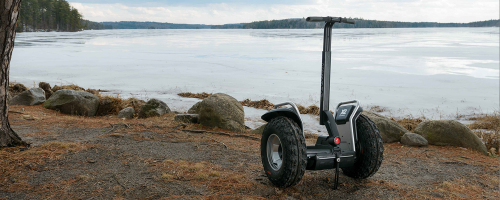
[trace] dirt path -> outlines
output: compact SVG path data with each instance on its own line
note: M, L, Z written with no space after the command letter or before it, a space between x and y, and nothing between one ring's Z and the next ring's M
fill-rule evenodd
M177 127L172 115L142 120L136 119L124 121L119 119L108 117L87 118L63 115L38 106L30 107L13 106L11 109L25 114L11 113L10 118L14 129L25 139L32 143L31 149L13 148L0 149L0 199L224 199L330 199L334 198L349 199L398 199L402 198L417 199L499 199L499 167L498 158L487 157L474 151L456 147L446 147L430 146L426 148L414 148L402 146L398 143L385 145L384 161L379 171L371 178L364 180L356 180L340 175L340 190L333 190L334 170L314 171L307 171L299 185L285 189L273 187L262 171L259 148L259 142L246 138L225 136L216 134L187 132L182 129L205 129L213 131L223 131L190 124L186 127ZM314 139L310 139L307 143L314 143Z

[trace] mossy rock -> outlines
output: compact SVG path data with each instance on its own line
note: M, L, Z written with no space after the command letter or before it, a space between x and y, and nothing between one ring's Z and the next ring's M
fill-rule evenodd
M385 143L399 142L400 141L402 136L409 131L394 121L386 117L379 114L368 111L363 111L362 113L374 122L379 130L383 141Z
M200 102L199 109L199 115L200 124L205 126L216 127L232 131L241 132L245 131L244 118L244 111L243 107L239 101L232 97L226 94L220 93L216 93Z
M167 113L171 112L170 108L167 105L167 104L160 100L156 99L152 98L154 99L151 99L143 105L141 107L139 111L138 116L140 118L147 118L156 116L160 116Z
M99 105L99 98L94 95L84 91L77 91L65 89L62 89L55 92L50 98L46 100L43 106L48 109L57 110L61 112L66 114L87 116L92 117L90 116L95 116Z
M448 146L455 146L469 148L477 150L483 154L487 155L487 151L486 147L483 143L468 127L461 123L457 121L453 120L435 120L433 121L425 121L421 123L415 128L414 132L426 138L429 143L433 145Z

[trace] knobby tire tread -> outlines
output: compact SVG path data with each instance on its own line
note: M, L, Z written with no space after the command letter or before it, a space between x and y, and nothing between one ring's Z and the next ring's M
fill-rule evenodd
M265 146L267 146L267 138L271 133L267 132L278 129L281 134L276 133L281 140L283 151L283 162L280 170L283 170L281 177L273 177L266 173L270 181L275 185L279 187L289 187L295 185L300 181L306 170L307 160L307 153L305 139L302 134L302 132L297 123L293 120L289 118L280 116L269 121L264 130L263 137L261 142L262 160L264 166L266 166L267 156ZM270 169L265 169L266 171Z
M342 168L343 173L347 176L354 178L363 179L367 178L371 176L377 172L383 160L383 154L384 150L383 143L380 133L374 122L364 115L360 115L356 121L357 132L358 136L357 149L356 147L357 155L357 159L353 167L347 168ZM358 148L362 146L362 150Z

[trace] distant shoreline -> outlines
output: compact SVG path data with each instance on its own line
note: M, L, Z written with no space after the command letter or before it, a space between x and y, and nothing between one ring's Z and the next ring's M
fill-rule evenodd
M259 21L248 23L241 23L218 25L192 24L180 24L170 23L148 22L126 21L114 22L102 22L100 23L107 27L112 27L112 29L308 29L323 28L324 24L323 22L313 22L315 23L307 22L303 17L298 19L269 20L263 21ZM426 22L408 22L386 21L370 20L355 18L356 24L352 25L348 24L335 24L333 28L412 28L435 27L500 27L500 20L489 20L466 23L448 23Z
M150 22L127 21L111 22L93 22L86 20L83 21L87 24L85 30L99 30L122 29L319 29L323 28L324 24L323 22L314 22L316 23L307 22L303 19L284 19L282 20L273 20L259 21L247 23L241 23L218 25L192 24L180 24L172 23ZM489 20L465 23L448 23L426 22L407 22L387 21L369 20L354 18L357 23L353 25L347 24L335 24L333 28L415 28L444 28L467 27L500 27L500 20ZM57 30L35 29L27 29L22 32L50 32L54 31L58 32Z

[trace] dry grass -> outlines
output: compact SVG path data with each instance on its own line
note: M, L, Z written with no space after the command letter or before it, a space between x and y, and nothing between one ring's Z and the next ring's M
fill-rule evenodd
M471 124L469 126L470 129L483 129L491 131L499 132L500 128L500 112L496 112L494 113L489 115L487 114L479 116L476 116L468 118L470 120L476 120Z
M103 96L99 95L100 101L98 109L96 115L99 116L103 116L112 114L113 115L117 115L119 111L120 111L125 108L124 100L117 96Z
M257 101L253 101L249 99L245 99L245 100L239 102L244 106L251 107L259 109L271 110L275 108L274 107L275 105L267 100L268 99L264 99ZM297 105L297 109L298 108L300 113L303 114L310 114L319 116L320 112L320 108L318 106L314 105L312 105L308 107L307 108L301 105Z
M184 182L186 181L195 186L200 186L205 185L212 194L219 196L225 193L238 193L249 190L257 186L254 181L250 181L251 175L245 173L228 170L218 165L203 161L201 162L191 162L183 160L166 160L159 164L155 164L157 168L161 171L161 175L158 179L165 181L180 181Z
M30 185L26 182L29 173L44 170L39 168L43 164L52 160L59 159L64 154L80 151L87 148L88 146L79 143L61 142L50 142L38 147L31 148L23 151L19 148L13 147L0 149L0 158L1 162L0 169L0 182L3 186L0 189L1 191L10 192L20 191L29 192L31 189Z
M320 108L318 106L314 105L312 105L306 108L305 107L301 105L297 105L297 107L299 110L300 114L310 114L319 116L320 114Z
M488 153L492 156L496 156L500 155L500 112L496 112L492 114L477 115L468 118L468 120L473 120L475 121L467 126L484 142L486 146L489 151Z
M189 98L193 98L204 99L209 97L213 94L211 93L206 93L204 92L200 93L196 93L186 92L184 93L178 93L179 96Z
M499 144L500 138L500 134L497 132L487 132L480 130L473 130L473 131L485 144L489 152L488 153L492 156L496 156L500 155L500 142Z
M385 107L380 106L376 105L374 106L369 107L369 111L374 112L383 112L387 111L387 108Z
M390 119L396 122L402 126L406 129L411 132L415 131L414 130L418 125L419 124L425 120L426 119L420 118L416 118L411 117L407 118L392 118Z
M12 97L16 96L16 95L21 93L27 90L28 90L28 88L22 84L18 83L15 83L9 82L9 96Z
M67 85L60 85L62 86L54 85L52 88L52 92L54 92L54 93L58 90L65 89L79 91L85 91L97 96L100 96L100 92L108 92L107 90L95 89L89 89L91 88L85 89L75 84L71 84Z
M85 91L85 89L79 86L74 84L69 84L71 85L60 85L62 86L55 85L52 87L52 91L55 92L59 90L64 89L79 91Z
M264 99L257 101L253 101L249 99L245 99L245 100L239 102L244 106L251 107L261 109L271 110L274 109L274 104L270 102L266 99Z

